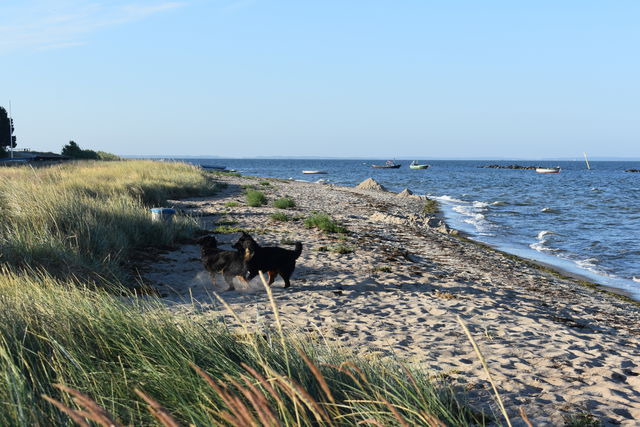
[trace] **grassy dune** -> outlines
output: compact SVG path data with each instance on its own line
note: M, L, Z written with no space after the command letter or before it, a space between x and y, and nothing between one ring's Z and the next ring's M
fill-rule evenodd
M69 425L69 418L42 397L49 396L76 410L70 395L53 386L60 383L86 394L123 424L146 425L157 423L134 390L138 388L161 403L179 422L199 425L242 424L254 424L310 425L351 425L364 420L385 425L464 425L485 423L483 418L465 407L448 387L419 372L410 372L398 365L338 353L311 336L298 337L281 331L235 333L222 323L204 323L170 311L155 297L117 297L105 289L119 286L123 263L138 248L169 244L195 230L197 225L187 218L178 219L174 228L165 229L149 221L148 206L164 204L167 198L212 194L217 189L209 174L187 165L134 161L130 162L86 163L39 169L26 168L1 170L0 201L2 257L0 275L0 425ZM196 365L210 376L211 385L195 369ZM107 287L92 286L98 276Z
M13 269L41 268L58 277L65 277L71 274L88 279L104 281L124 278L122 264L135 250L150 246L169 245L179 238L190 235L197 225L188 218L178 216L173 227L164 227L151 221L148 208L165 204L167 199L212 194L216 192L216 183L194 167L184 164L143 161L121 162L85 162L47 168L6 168L0 171L0 243L2 247L2 263Z

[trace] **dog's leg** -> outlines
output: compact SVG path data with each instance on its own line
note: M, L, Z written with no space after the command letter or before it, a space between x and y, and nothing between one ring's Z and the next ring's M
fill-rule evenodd
M228 275L227 273L223 273L223 278L224 276L225 281L229 286L227 290L227 291L231 291L235 290L235 287L233 281L233 275Z
M248 287L250 285L246 278L245 277L241 275L237 275L236 278L246 286Z
M273 284L277 276L277 271L268 271L268 278L269 276L268 285L270 286Z

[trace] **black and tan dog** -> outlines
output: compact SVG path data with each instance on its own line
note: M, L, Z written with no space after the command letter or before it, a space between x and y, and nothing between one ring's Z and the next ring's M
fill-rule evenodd
M247 273L247 261L251 259L252 255L250 249L225 250L217 248L217 241L215 237L211 235L205 235L196 241L201 247L201 257L204 267L209 273L213 282L215 283L215 273L221 273L229 286L228 290L234 290L233 278L236 277L242 282L246 284L248 283L245 277Z
M302 249L302 245L299 241L295 243L295 250L289 250L278 247L262 247L248 234L243 232L240 238L233 246L237 250L251 255L246 261L246 266L248 273L247 280L250 280L257 276L259 271L267 272L269 277L268 285L271 285L275 280L278 274L283 278L286 288L290 286L290 278L295 269L296 259L300 256Z

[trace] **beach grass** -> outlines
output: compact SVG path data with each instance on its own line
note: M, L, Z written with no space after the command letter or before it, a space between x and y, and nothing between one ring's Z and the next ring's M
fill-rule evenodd
M275 200L273 204L275 208L282 209L289 209L295 207L296 205L294 200L288 197L286 197Z
M275 221L286 222L290 221L293 219L291 217L284 213L280 212L277 212L270 215L270 218Z
M346 233L348 230L344 227L340 225L327 214L321 212L317 212L312 215L308 217L304 220L304 225L308 228L314 228L330 233Z
M251 189L246 189L246 197L247 205L252 207L256 207L263 206L267 204L267 199L265 195L261 192L257 190Z
M74 280L58 280L42 272L16 273L5 269L0 276L0 337L0 425L61 425L69 423L67 417L41 396L49 396L68 406L75 407L68 395L52 385L61 384L84 393L125 425L149 425L155 422L134 389L139 389L157 401L181 424L220 425L229 417L245 413L256 419L269 412L284 425L352 424L371 418L384 426L400 420L409 425L428 425L428 420L439 420L447 425L483 424L485 418L464 405L448 385L430 380L428 376L393 363L360 358L334 350L305 337L287 334L242 332L217 323L198 324L190 316L173 313L153 298L116 298L102 290L89 290ZM192 366L203 369L219 388L212 387ZM249 409L231 403L237 400Z
M155 206L166 206L167 200L172 199L215 194L219 189L217 184L193 166L181 163L167 163L147 161L129 161L107 162L84 161L50 167L37 168L25 167L3 169L0 173L0 241L2 245L2 264L16 270L43 269L58 277L75 276L102 282L121 280L128 274L126 263L137 251L149 246L166 246L192 235L199 228L195 219L177 214L170 226L151 220L149 208Z

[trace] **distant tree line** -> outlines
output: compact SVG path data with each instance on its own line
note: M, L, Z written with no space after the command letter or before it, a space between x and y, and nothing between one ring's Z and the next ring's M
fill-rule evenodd
M109 153L102 151L97 151L86 149L81 149L79 145L75 141L71 141L66 145L64 146L61 152L62 155L75 159L100 160L120 160L121 158L114 154Z
M6 157L8 149L11 147L16 148L16 136L13 135L14 131L13 120L8 117L8 114L5 108L0 106L0 157Z

